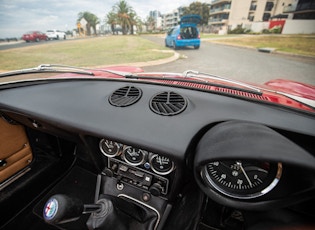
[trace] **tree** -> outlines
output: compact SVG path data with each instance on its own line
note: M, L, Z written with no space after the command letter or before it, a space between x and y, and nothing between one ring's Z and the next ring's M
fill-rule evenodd
M137 21L138 23L136 16L137 18L137 16L136 12L132 10L129 14L129 20L130 30L130 34L132 34L133 36L134 32L134 26L137 26Z
M136 22L137 32L138 30L140 34L141 33L143 29L142 26L143 26L143 22L140 17L137 16L136 18Z
M110 12L106 15L106 19L105 19L108 25L109 24L111 27L112 33L115 34L116 27L117 21L117 16L115 12L112 11Z
M184 7L183 10L183 15L194 14L200 15L202 19L201 20L200 24L202 25L202 30L203 32L204 25L208 25L209 15L210 8L208 4L206 3L196 2L194 2L190 4L189 7Z
M150 17L147 17L146 21L145 25L146 23L147 29L148 30L155 30L155 25L156 23L153 17L149 16Z
M121 26L123 35L126 35L131 25L130 13L133 11L131 6L129 6L127 2L125 0L121 0L113 6L113 11L116 12L118 22Z
M140 28L142 24L140 19L138 18L136 13L131 6L129 6L127 2L125 0L121 0L115 4L112 9L112 11L107 14L105 19L108 24L111 25L111 29L113 32L116 31L116 25L120 25L123 35L125 35L130 31L131 34L134 34L134 27L135 25L140 32Z
M77 22L81 22L80 21L83 17L87 22L86 28L87 30L87 35L91 35L91 27L93 28L94 32L94 34L97 34L96 27L96 26L99 22L99 20L97 16L92 13L85 11L86 12L81 12L78 14L78 18Z

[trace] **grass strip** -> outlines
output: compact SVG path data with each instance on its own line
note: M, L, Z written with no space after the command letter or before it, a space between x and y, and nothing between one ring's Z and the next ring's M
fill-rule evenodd
M277 51L295 54L308 56L315 57L315 35L245 35L247 36L231 37L227 38L226 36L221 39L217 39L213 40L207 40L210 42L220 43L232 45L243 46L255 48L261 48L268 47L275 48Z
M150 61L171 57L174 53L167 53L152 51L153 50L161 50L165 49L164 47L142 38L138 36L105 36L107 37L102 37L74 40L70 40L63 42L43 42L39 45L0 51L0 70L10 70L33 67L42 64L50 63L67 65L71 65L83 67L102 66L109 65Z

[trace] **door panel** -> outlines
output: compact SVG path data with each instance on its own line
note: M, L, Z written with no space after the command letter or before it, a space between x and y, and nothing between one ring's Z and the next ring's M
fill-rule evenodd
M22 125L15 124L11 124L6 121L0 116L0 183L4 182L4 181L20 171L31 163L33 159L33 156L29 141L24 128Z

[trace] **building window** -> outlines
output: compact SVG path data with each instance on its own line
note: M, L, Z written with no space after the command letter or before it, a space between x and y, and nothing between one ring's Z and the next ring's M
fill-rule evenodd
M252 3L250 7L251 12L252 11L255 11L257 7L256 3L254 4Z
M274 3L272 2L267 2L265 7L265 11L271 11L274 5Z
M264 13L263 16L263 21L268 21L270 18L271 17L270 13Z

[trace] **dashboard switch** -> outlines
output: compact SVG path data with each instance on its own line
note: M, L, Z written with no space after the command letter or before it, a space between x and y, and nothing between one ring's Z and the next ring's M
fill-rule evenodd
M162 187L159 183L154 183L149 189L150 193L155 196L160 196L162 192L163 188Z

